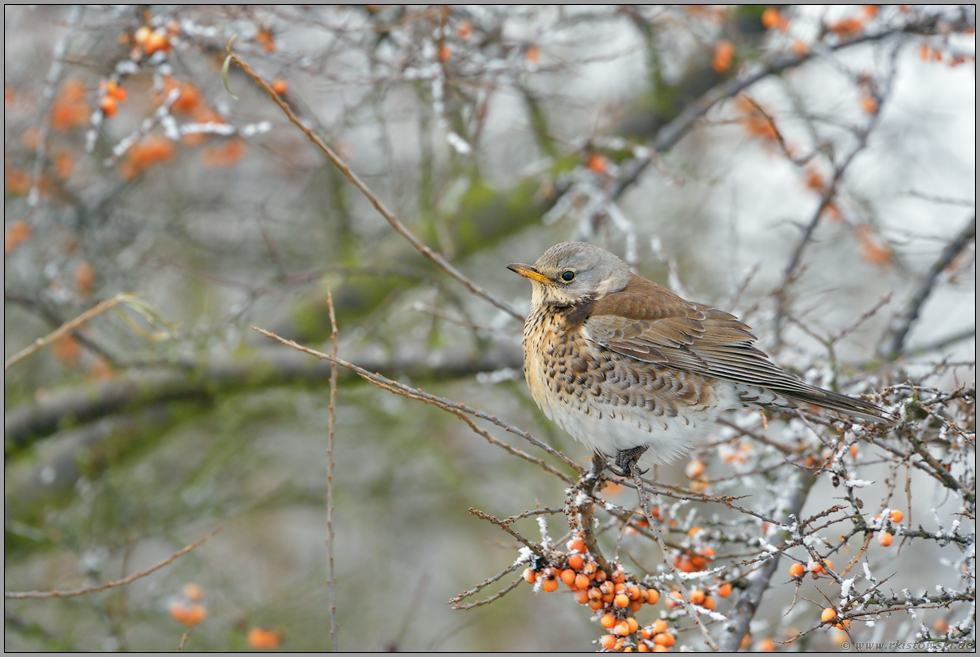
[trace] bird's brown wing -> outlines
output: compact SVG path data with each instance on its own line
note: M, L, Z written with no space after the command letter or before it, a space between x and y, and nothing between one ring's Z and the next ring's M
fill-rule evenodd
M764 353L753 345L756 339L747 326L731 314L700 304L689 302L651 281L635 276L623 291L610 294L595 302L583 326L587 339L618 353L643 361L690 371L747 385L765 388L796 401L813 404L848 414L880 421L887 420L885 413L873 404L810 385L772 363Z

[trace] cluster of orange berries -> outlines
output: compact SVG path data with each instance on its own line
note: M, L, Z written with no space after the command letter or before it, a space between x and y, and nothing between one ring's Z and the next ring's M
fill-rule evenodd
M701 547L695 549L693 554L687 553L679 555L674 557L674 564L680 571L685 573L700 572L706 570L709 563L715 554L714 549L709 546Z
M841 630L849 626L849 619L844 619L836 623L829 623L833 619L837 618L838 615L836 610L831 607L828 607L823 610L821 614L821 621L830 624L831 626Z
M172 48L171 39L179 34L179 24L175 21L170 21L165 28L152 28L147 25L142 26L136 30L129 40L125 34L121 40L125 42L130 41L132 45L131 57L135 60L141 59L143 55L150 56L158 52L169 52Z
M115 80L111 80L102 81L99 86L101 94L99 103L99 107L103 113L107 118L113 117L117 113L119 103L125 102L128 96L126 89L121 86Z
M800 579L808 570L813 573L813 577L815 578L822 574L828 574L828 572L833 570L833 564L829 559L825 559L820 562L811 562L806 566L800 563L795 563L790 566L789 571L790 576L795 579Z
M709 594L713 591L718 597L726 598L732 593L732 584L725 582L705 590L695 589L690 592L690 602L693 604L709 611L713 611L716 606L716 601L714 597ZM665 603L670 608L674 608L682 604L682 593L677 589L673 589L668 596Z
M879 532L877 537L879 544L886 548L891 545L893 541L893 534L887 530L892 528L890 527ZM904 516L901 510L892 510L888 515L888 520L892 523L897 524L901 522ZM880 522L881 518L880 514L875 518L875 522Z
M576 602L588 606L594 611L606 610L614 611L630 609L634 612L638 611L644 603L655 604L659 601L660 593L654 589L647 589L635 582L627 582L627 576L620 568L609 574L603 570L588 556L584 541L580 537L568 541L567 547L571 553L566 562L566 567L548 567L538 570L527 568L524 572L524 579L531 584L540 581L541 591L552 592L557 590L560 580L574 592Z
M570 553L564 567L546 567L539 570L529 566L524 572L524 579L530 583L540 582L541 591L554 592L559 588L559 581L563 583L573 592L576 602L589 607L592 611L602 615L600 623L612 632L600 641L604 648L609 649L605 644L615 646L618 640L624 639L640 630L637 621L627 614L639 611L644 604L655 605L660 599L660 593L655 589L645 587L635 581L629 581L625 572L618 568L611 573L599 568L598 564L588 556L585 542L579 537L568 541L567 546Z
M203 590L198 584L190 583L184 586L182 599L173 602L169 608L169 614L174 620L190 627L197 625L206 619L208 614L207 609L201 602L203 595Z
M163 136L155 135L150 135L137 142L128 150L124 159L119 168L119 175L126 180L132 180L143 171L157 165L171 161L175 154L176 148L173 141Z
M639 632L640 638L636 644L636 652L667 652L677 639L672 633L668 632L668 625L664 620L659 619L648 625L641 628L635 619L631 617L624 620L619 620L607 613L599 622L607 629L613 632L605 635L599 639L599 645L605 650L611 652L633 652L633 647L627 637L631 634Z

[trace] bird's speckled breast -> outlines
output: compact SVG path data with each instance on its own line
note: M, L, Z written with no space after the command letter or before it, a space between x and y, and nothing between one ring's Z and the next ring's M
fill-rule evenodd
M733 385L688 371L659 367L619 354L586 339L581 319L570 309L542 304L532 308L525 324L523 338L525 376L533 398L545 414L576 439L608 456L613 456L620 450L646 445L651 448L649 456L656 460L667 461L682 453L700 432L699 426L715 419L720 411L735 405Z

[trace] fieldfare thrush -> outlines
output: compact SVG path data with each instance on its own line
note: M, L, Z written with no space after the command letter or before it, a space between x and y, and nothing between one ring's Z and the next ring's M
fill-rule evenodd
M667 462L681 456L709 423L725 410L746 406L783 410L809 404L877 423L892 422L885 411L872 403L810 385L772 363L757 346L748 326L729 313L683 299L662 286L632 273L623 259L584 241L557 244L545 252L533 265L511 264L508 268L533 282L530 309L523 331L524 372L532 397L548 418L597 453L615 459L620 472L628 474L641 455L644 463Z

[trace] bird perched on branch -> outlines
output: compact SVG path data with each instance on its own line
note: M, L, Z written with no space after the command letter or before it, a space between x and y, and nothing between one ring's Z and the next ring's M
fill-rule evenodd
M533 265L511 264L507 268L532 281L531 301L523 332L524 372L532 396L547 417L594 451L614 459L620 474L627 474L642 456L644 463L669 461L683 454L698 435L724 410L747 406L781 410L813 405L865 420L882 423L891 422L885 411L872 403L810 385L770 361L766 354L755 346L756 339L747 326L731 314L681 298L660 285L632 273L623 259L584 241L553 245Z

